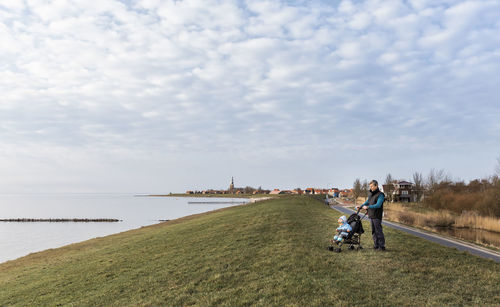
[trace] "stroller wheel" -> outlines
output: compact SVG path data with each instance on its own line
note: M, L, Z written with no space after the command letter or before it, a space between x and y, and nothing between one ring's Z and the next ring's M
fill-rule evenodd
M326 248L330 251L333 251L334 250L333 246L328 246L328 248Z
M338 253L340 253L342 251L341 248L339 248L335 251Z
M360 245L358 249L360 250L364 248Z
M354 248L353 244L352 246L351 244L349 247L350 250L353 250Z

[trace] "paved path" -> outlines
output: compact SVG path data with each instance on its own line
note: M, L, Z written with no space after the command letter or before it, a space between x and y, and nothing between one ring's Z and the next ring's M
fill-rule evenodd
M482 257L494 260L495 262L500 263L500 253L495 251L491 250L475 245L461 241L444 237L426 232L413 228L390 222L386 221L383 221L383 225L403 231L411 234L445 246L455 248L461 251L466 251L472 254ZM339 211L343 213L350 214L355 213L355 211L351 209L342 206L334 205L330 205L331 208Z

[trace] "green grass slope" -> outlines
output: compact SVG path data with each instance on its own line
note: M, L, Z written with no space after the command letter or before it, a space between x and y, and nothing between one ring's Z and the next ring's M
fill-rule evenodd
M385 229L388 251L383 253L370 250L371 240L369 233L363 236L364 250L358 251L345 250L339 254L327 251L326 247L336 224L339 213L310 198L291 196L185 218L39 253L0 265L0 305L93 305L139 306L176 305L343 305L348 306L399 305L494 305L500 303L500 264L431 243L394 230Z

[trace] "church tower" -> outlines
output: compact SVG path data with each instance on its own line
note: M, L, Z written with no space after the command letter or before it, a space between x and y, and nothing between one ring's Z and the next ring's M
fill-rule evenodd
M228 192L231 194L234 194L234 180L232 176L231 181Z

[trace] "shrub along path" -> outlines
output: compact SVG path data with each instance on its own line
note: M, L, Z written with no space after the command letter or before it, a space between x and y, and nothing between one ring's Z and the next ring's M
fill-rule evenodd
M185 305L189 304L210 305L338 305L443 305L493 305L499 303L500 264L435 244L392 229L386 229L387 244L392 249L384 253L366 249L359 251L346 250L339 254L326 251L327 243L337 225L338 212L330 209L320 202L304 197L284 197L185 218L34 254L0 265L0 301L2 305L126 305ZM364 235L361 242L366 246L370 245L370 236Z

